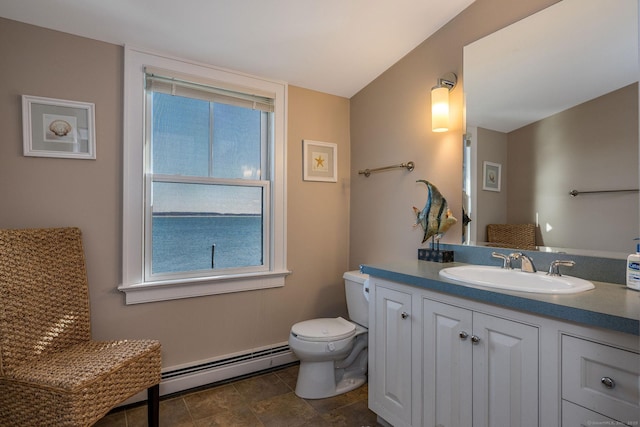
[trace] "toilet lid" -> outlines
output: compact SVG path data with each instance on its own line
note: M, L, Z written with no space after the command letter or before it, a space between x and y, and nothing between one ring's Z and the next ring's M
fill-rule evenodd
M355 325L341 317L336 318L322 318L309 320L297 323L292 326L292 333L299 338L308 341L329 341L347 338L355 334Z

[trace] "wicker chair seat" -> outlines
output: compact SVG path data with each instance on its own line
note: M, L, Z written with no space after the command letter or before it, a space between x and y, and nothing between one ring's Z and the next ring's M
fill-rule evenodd
M88 341L77 344L61 351L49 354L19 366L5 376L8 381L16 381L37 386L58 389L62 392L74 392L94 386L99 382L115 382L118 387L126 391L140 390L135 385L121 384L111 376L117 371L128 368L132 376L126 381L143 385L159 383L159 371L152 369L160 364L160 342L153 340L124 340L122 341Z
M160 381L160 371L161 359L159 342L151 340L135 340L133 341L92 342L81 343L66 350L49 355L20 366L13 372L0 379L0 412L6 416L0 416L0 426L89 426L109 412L117 404ZM128 355L129 360L124 359L124 355Z

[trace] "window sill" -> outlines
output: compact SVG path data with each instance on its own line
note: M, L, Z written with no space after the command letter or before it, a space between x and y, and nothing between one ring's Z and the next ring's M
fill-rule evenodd
M229 276L214 279L210 278L192 279L125 284L119 285L117 289L125 293L125 301L127 305L203 296L254 290L278 287L284 286L286 276L292 272L286 270L278 271Z

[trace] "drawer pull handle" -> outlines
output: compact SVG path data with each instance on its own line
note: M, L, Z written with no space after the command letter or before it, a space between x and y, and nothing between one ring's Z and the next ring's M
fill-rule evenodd
M480 342L480 338L478 336L474 335L472 335L471 338L472 343L474 344L478 344Z
M406 312L402 312L401 315L402 319L407 319L409 316L410 315Z
M468 333L464 331L461 331L459 334L460 339L465 340L468 338Z
M601 378L601 382L606 388L611 389L613 389L615 386L615 382L612 378L608 377L603 377Z

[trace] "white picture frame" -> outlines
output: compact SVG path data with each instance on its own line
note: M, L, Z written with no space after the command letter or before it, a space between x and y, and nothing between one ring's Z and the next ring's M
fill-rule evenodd
M487 161L483 161L483 190L489 191L500 192L501 190L501 164L491 162Z
M337 144L325 142L309 140L303 140L303 181L337 182L338 173L337 170Z
M29 95L22 95L23 131L23 156L84 159L96 160L95 115L95 105L91 103L33 96Z

